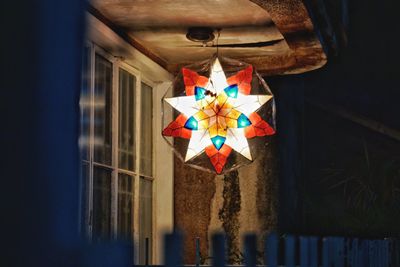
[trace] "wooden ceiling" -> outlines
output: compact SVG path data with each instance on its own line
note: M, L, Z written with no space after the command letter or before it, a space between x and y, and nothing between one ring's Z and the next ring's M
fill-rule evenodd
M260 73L268 75L300 73L319 68L326 63L326 57L314 30L312 22L302 1L298 0L195 0L92 0L88 11L113 28L139 50L149 56L159 64L172 73L176 73L181 66L211 57L216 51L217 39L220 55L238 59L253 64ZM217 37L219 28L219 38L205 44L188 40L186 36L189 27L210 27L215 30L214 33Z

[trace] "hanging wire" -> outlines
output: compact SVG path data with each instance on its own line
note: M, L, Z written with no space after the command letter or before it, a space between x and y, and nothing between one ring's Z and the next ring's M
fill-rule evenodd
M219 52L219 46L218 42L219 42L220 33L221 29L219 27L217 30L216 48L216 54L218 58Z

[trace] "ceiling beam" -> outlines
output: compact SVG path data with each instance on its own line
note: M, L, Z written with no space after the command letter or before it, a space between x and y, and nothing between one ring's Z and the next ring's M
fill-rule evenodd
M90 4L87 4L87 12L88 12L96 18L107 26L125 41L152 60L165 69L167 69L167 62L153 53L127 34L122 28L116 25L106 17L98 10Z
M249 0L267 11L271 17L275 25L284 37L291 51L286 57L290 65L279 73L281 74L295 74L317 69L326 64L327 58L320 41L318 38L308 12L302 0ZM278 72L271 69L267 66L263 67L257 69L260 73L271 74L275 74Z

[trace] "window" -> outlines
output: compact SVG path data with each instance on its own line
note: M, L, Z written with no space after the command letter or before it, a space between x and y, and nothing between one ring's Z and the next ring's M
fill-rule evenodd
M144 264L145 246L147 237L149 241L149 255L151 261L153 244L153 190L154 174L153 145L154 141L153 120L153 87L151 82L144 80L141 73L120 60L113 57L94 45L85 48L85 56L83 62L83 76L80 105L81 109L81 136L80 140L82 164L83 198L85 204L84 221L85 231L90 239L94 242L115 239L134 240L138 247L139 256L138 263Z

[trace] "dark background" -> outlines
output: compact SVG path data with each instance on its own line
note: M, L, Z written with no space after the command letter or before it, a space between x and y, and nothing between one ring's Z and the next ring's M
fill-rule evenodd
M326 8L324 16L331 24L331 32L326 33L326 25L316 18L316 24L322 32L321 36L327 36L331 39L323 39L328 56L328 63L321 69L300 75L266 78L275 94L277 103L277 123L280 148L280 205L279 228L283 232L324 235L336 235L370 237L398 236L400 232L400 121L399 89L400 76L398 64L400 60L398 44L400 30L396 13L400 5L395 1L324 1ZM384 128L398 133L395 137L379 132Z

